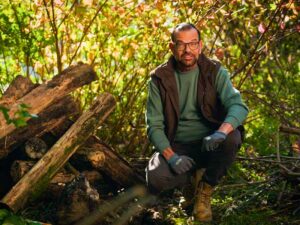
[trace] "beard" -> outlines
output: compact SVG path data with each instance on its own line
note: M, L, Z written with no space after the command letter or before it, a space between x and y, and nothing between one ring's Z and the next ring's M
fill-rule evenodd
M186 68L190 68L196 65L194 64L197 64L197 59L198 59L194 54L190 54L186 53L182 55L181 54L180 58L177 59L177 61L180 65L181 67Z

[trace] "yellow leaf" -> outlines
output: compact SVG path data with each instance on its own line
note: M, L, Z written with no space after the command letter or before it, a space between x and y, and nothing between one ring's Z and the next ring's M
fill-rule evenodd
M273 80L271 76L270 75L269 73L267 79L271 84L273 81Z

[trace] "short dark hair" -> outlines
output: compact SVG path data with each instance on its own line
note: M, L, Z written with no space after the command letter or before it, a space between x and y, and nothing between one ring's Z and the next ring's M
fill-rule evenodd
M199 42L201 39L200 31L196 28L196 26L190 23L181 23L177 25L176 25L171 34L171 39L174 43L175 41L175 33L178 31L184 31L194 29L197 31L198 35Z

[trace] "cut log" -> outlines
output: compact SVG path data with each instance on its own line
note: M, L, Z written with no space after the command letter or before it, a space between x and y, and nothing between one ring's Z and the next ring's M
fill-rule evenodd
M33 138L28 139L25 144L25 151L27 156L31 159L38 159L42 158L42 157L46 152L49 149L46 143L42 139L37 137L33 137Z
M27 127L22 127L16 130L4 138L0 139L0 159L6 157L18 144L22 144L28 139L32 137L39 137L48 132L50 132L56 128L65 126L64 124L71 126L69 122L69 117L74 117L75 119L79 117L80 111L80 103L75 101L71 96L65 96L64 98L56 102L52 105L47 108L42 112L38 116L38 118L29 120ZM66 130L69 127L65 127Z
M81 167L85 165L89 165L91 167L100 171L105 174L118 184L124 187L128 187L137 184L145 183L143 176L142 176L134 170L135 169L115 151L110 147L102 142L96 137L92 135L86 142L76 153L71 159L71 163L76 166Z
M0 100L0 105L7 107L8 106L14 103L15 103L15 101L19 99L28 93L36 87L39 85L37 84L33 84L31 80L27 77L26 77L19 75L13 80L13 81L8 88L4 93Z
M92 67L85 64L81 64L76 66L72 66L65 70L60 74L56 76L50 81L44 84L39 85L39 86L18 100L10 107L9 115L12 119L18 110L18 106L21 104L25 104L29 106L28 112L32 114L38 114L54 102L62 98L69 93L77 88L96 80L97 76ZM0 139L12 133L16 128L14 125L10 124L8 125L2 113L0 115Z
M15 161L14 161L11 167L10 174L14 182L15 183L16 183L32 168L36 162L34 161L29 161L17 160Z
M37 198L45 189L48 185L50 181L55 175L64 165L76 150L85 142L95 129L99 127L114 109L115 105L115 100L112 95L105 93L97 98L91 108L82 115L72 126L40 160L35 165L11 190L2 200L6 204L15 211L17 211L24 206L27 202L29 200Z
M90 169L94 168L95 169L99 169L103 167L105 162L105 153L102 151L98 149L94 149L91 145L91 140L93 140L89 138L87 142L82 146L84 147L79 148L70 160L72 165L76 165L76 168L86 169ZM85 145L88 144L87 146Z

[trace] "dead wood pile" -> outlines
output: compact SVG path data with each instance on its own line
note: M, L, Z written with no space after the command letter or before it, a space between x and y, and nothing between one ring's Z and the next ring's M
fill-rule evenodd
M86 202L93 201L97 203L101 197L97 191L92 186L105 182L104 178L108 180L108 184L120 187L127 187L144 182L143 176L139 173L113 149L94 135L95 132L115 108L115 99L110 93L103 93L98 96L87 111L82 112L80 105L69 93L97 79L97 75L91 66L84 64L79 64L68 68L48 82L41 84L33 84L28 78L18 75L0 99L0 105L2 109L7 109L7 116L14 119L20 109L20 105L26 105L28 113L38 115L34 118L26 117L27 126L17 127L12 123L7 123L7 118L0 110L0 199L14 211L18 211L39 198L49 198L60 199L70 183L78 191L78 186L71 183L79 181L84 185L85 192L80 194L85 198ZM81 213L73 213L72 217L75 221L82 217L84 213L87 214L91 209L87 205L78 209ZM66 219L66 207L60 205L62 209L59 214ZM69 201L64 200L65 204L73 205ZM78 197L74 197L78 202Z

